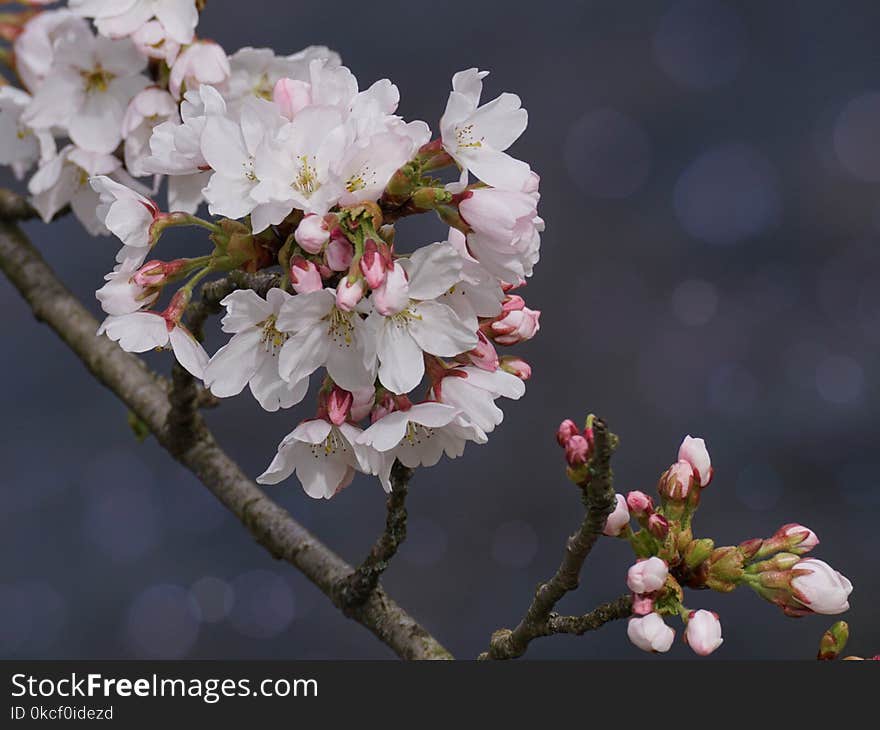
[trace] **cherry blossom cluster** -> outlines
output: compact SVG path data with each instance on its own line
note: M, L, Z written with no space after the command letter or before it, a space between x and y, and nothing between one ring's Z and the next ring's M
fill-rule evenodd
M707 656L723 643L720 619L716 613L703 609L693 610L684 604L684 588L709 589L725 593L745 585L795 618L809 614L839 614L849 609L850 581L822 560L802 557L820 544L815 532L799 524L784 524L772 537L750 539L736 546L715 547L713 539L694 537L692 523L704 489L712 482L714 472L704 439L686 436L680 447L677 460L661 476L658 484L659 504L641 490L615 495L617 503L605 523L604 534L628 541L637 558L627 572L626 584L633 597L633 617L629 619L627 633L634 645L646 651L660 653L670 650L676 633L663 618L675 615L685 624L684 641L698 655ZM582 431L571 419L561 423L556 438L564 450L571 480L583 484L594 445L590 418ZM635 531L632 526L633 519L639 524Z
M13 66L23 88L0 88L0 159L22 176L36 166L28 184L33 205L47 222L68 206L91 233L115 236L123 243L97 297L107 316L99 331L131 353L170 348L178 362L217 397L237 396L247 386L265 411L294 407L316 389L316 412L285 437L260 482L274 485L295 473L307 494L328 499L350 484L356 471L377 476L388 491L395 460L413 468L462 455L466 442L484 443L504 416L496 400L521 398L531 371L524 359L498 351L534 337L541 316L518 293L538 261L543 220L537 215L539 179L527 164L506 153L527 127L527 112L510 92L482 104L484 72L473 68L455 74L436 138L427 124L398 116L399 89L385 78L364 89L336 53L318 46L284 57L268 49L245 48L229 56L218 44L196 37L198 10L196 0L72 0L66 9L22 13L4 32L14 45ZM222 330L230 339L211 357L201 343L202 334L187 327L197 287L210 275L275 275L269 291L241 286L223 299ZM152 254L164 232L178 226L200 226L209 245L199 256L163 261ZM421 246L395 241L395 223L403 217L434 212L449 230L443 240ZM154 199L163 185L167 193L167 212ZM196 215L205 203L210 217Z

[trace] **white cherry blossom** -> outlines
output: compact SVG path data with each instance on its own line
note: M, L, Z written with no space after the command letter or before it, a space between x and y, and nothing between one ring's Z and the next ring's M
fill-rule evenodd
M119 38L133 34L149 21L155 18L162 26L168 37L180 44L186 44L192 41L198 18L195 0L70 0L70 8L83 17L93 18L100 33L111 38Z
M531 173L527 164L504 153L519 137L527 126L528 116L517 95L505 93L483 106L479 106L482 89L482 79L489 73L472 68L457 73L453 78L450 96L440 126L444 148L463 170L462 182L466 182L466 174L469 170L487 185L512 190L520 190Z
M375 379L375 353L366 325L357 311L345 311L337 307L335 292L329 288L318 291L298 295L284 303L277 316L276 326L279 331L293 334L282 347L279 357L279 370L283 378L293 383L298 382L323 366L336 384L349 391L372 385Z
M371 472L371 459L367 449L356 443L363 431L352 424L344 423L338 426L325 419L314 419L302 423L283 439L278 448L277 454L265 472L257 478L257 483L270 485L279 483L295 472L306 494L315 499L329 499L350 484L357 470Z
M117 342L127 352L141 353L154 349L170 346L178 362L195 377L201 379L209 360L208 355L190 332L182 325L173 323L158 313L140 311L118 316L114 315L108 316L101 325L97 333L99 335L105 334L112 340Z
M466 325L450 307L435 300L450 289L460 279L461 257L446 243L440 243L418 249L406 263L409 279L409 303L400 311L385 317L375 309L369 316L367 322L374 334L379 365L378 374L380 382L391 391L398 394L407 393L418 385L424 374L423 353L444 357L452 357L475 348L477 341L476 333Z
M218 350L205 370L205 384L217 397L228 397L239 394L247 384L262 408L268 411L291 407L302 401L308 391L308 376L289 384L279 375L278 354L289 337L288 333L279 331L276 326L280 308L293 297L279 288L272 288L264 300L251 290L234 291L220 302L228 310L222 321L222 331L233 334L229 342Z
M35 129L58 128L66 129L72 141L81 148L100 153L112 153L122 140L122 122L129 103L134 96L149 84L149 79L140 73L146 66L146 59L141 56L131 41L95 37L88 33L67 33L55 42L53 64L50 72L34 94L34 98L24 115L24 122Z
M371 425L358 439L358 443L375 449L381 456L376 472L386 491L391 492L390 473L395 459L412 469L418 466L432 466L437 463L444 453L450 458L456 458L462 455L466 442L485 443L487 439L485 434L478 428L461 420L458 409L444 404L428 402L414 405L405 410L398 410L384 416Z
M89 185L89 178L98 175L108 175L118 172L122 163L113 155L91 152L69 145L41 165L29 181L28 187L32 197L32 204L44 221L48 222L65 206L70 205L74 213L89 233L93 235L109 235L109 231L95 213L101 198Z
M517 377L501 370L490 372L471 365L451 371L433 390L438 401L456 407L468 422L478 427L485 433L490 433L502 422L504 413L494 402L500 397L517 400L525 394L525 384Z

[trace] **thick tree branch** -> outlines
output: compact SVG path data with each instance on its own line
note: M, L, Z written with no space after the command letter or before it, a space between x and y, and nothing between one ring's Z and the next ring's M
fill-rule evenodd
M10 190L0 188L0 219L8 221L20 221L27 220L38 217L38 213L25 198Z
M155 434L159 443L195 474L216 497L242 521L259 543L275 557L291 563L329 597L337 603L337 586L352 573L352 568L261 491L220 448L197 414L193 414L193 435L187 443L181 445L168 421L171 407L166 386L136 357L125 352L108 339L95 336L98 323L61 283L34 247L14 224L0 221L0 267L31 307L37 319L46 323L73 351L95 377L117 395L132 413ZM377 587L360 607L348 610L346 614L366 627L400 656L409 659L451 659L450 653L381 589Z
M382 573L386 570L401 544L406 539L407 525L407 513L405 505L409 482L414 471L395 460L391 474L392 491L388 496L386 504L387 513L385 530L376 541L364 562L339 586L339 601L344 608L351 608L362 605L376 588Z
M568 538L561 564L552 578L539 586L525 616L514 629L500 629L491 636L489 651L480 655L480 659L509 659L522 656L533 639L551 633L548 623L554 608L564 595L578 587L580 574L584 562L603 529L608 516L614 508L615 498L610 460L613 449L614 439L601 419L596 419L593 424L595 444L589 467L589 476L580 487L586 513L578 531Z

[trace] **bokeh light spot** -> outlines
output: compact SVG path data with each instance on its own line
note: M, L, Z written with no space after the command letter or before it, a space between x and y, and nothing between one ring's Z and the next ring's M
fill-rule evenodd
M819 362L816 369L816 387L821 397L829 402L842 405L852 403L858 400L862 393L864 381L864 374L862 366L854 359L848 356L840 355L830 355Z
M199 634L199 622L191 608L189 593L179 586L162 584L149 587L134 599L129 610L127 625L127 633L129 641L136 655L143 658L174 659L185 657L194 645Z
M685 0L675 4L661 20L654 38L653 46L656 59L659 65L668 76L684 87L700 90L710 89L731 81L735 78L747 55L747 39L745 27L735 10L728 5L712 0Z
M731 244L760 234L778 222L781 212L781 203L775 171L763 156L746 144L732 143L709 150L691 163L680 176L674 188L674 207L682 227L695 238L714 244Z
M295 613L295 599L292 589L280 576L268 570L255 570L238 576L231 582L235 600L230 616L230 620L235 629L245 636L258 639L272 638L283 632L293 620Z
M880 182L880 136L877 132L880 127L880 93L871 91L850 101L839 114L833 128L833 144L838 161L845 170L858 179L867 182Z

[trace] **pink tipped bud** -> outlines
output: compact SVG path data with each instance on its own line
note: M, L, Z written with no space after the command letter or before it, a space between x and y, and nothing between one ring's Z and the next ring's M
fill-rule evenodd
M502 356L499 363L502 370L519 378L524 381L530 380L532 372L531 366L524 360L515 356Z
M296 255L291 261L290 272L290 279L292 287L297 294L305 294L320 290L324 287L321 275L317 267L314 263Z
M387 272L385 279L381 286L374 290L371 300L373 305L378 312L384 316L391 316L404 310L409 305L409 286L407 274L399 262L395 262Z
M667 537L670 528L668 520L663 516L655 512L648 517L647 528L652 535L658 539L662 540Z
M192 292L188 289L180 289L175 293L167 307L161 314L170 327L178 325L191 300Z
M338 236L333 235L326 248L325 255L327 266L333 271L337 272L346 271L350 268L354 253L353 247L350 241L342 235Z
M154 260L145 263L141 267L132 277L132 281L139 286L145 288L156 288L162 286L167 282L168 278L180 271L187 262L184 260L177 260L169 262L165 262L158 260Z
M492 343L487 339L483 333L478 331L477 333L478 341L477 347L467 354L469 361L478 368L491 372L498 370L500 364L498 355Z
M689 614L685 636L685 640L689 647L697 654L701 656L707 656L714 652L723 642L720 621L716 613L701 609Z
M576 435L580 435L580 431L575 423L569 419L565 419L560 425L557 431L557 441L563 448L571 438Z
M680 447L678 455L679 460L687 462L691 466L694 476L698 481L700 487L707 487L711 481L713 473L710 456L706 447L705 442L702 438L694 438L688 435L683 441Z
M816 534L808 528L802 525L793 523L782 526L773 537L771 541L779 541L783 547L780 548L796 554L802 555L810 551L819 544L819 540Z
M643 617L629 619L627 633L632 643L642 650L655 653L662 653L668 651L674 640L675 634L674 630L665 624L661 616L655 612Z
M338 427L348 419L353 401L353 396L351 392L342 389L335 385L327 399L326 404L329 420Z
M351 421L358 422L367 417L373 407L375 399L375 390L373 386L367 386L365 387L356 389L352 391L352 402L350 412Z
M578 435L573 435L565 444L565 455L567 463L572 467L581 465L586 463L589 457L590 446L587 440L584 436Z
M365 242L364 252L360 260L359 265L360 269L363 274L368 286L372 289L376 289L382 285L386 277L386 270L385 261L375 242L371 238Z
M631 491L626 496L627 505L631 514L637 518L653 512L654 507L652 498L641 491Z
M307 214L299 224L294 234L294 238L301 248L309 253L314 254L320 253L329 240L330 236L329 228L323 218L315 214Z
M508 295L503 303L501 312L495 319L483 326L489 336L497 343L503 345L515 344L532 338L539 328L539 321L540 313L529 309L525 305L523 298L517 295Z
M364 284L363 279L357 278L353 282L347 277L343 277L339 283L336 290L336 305L338 309L345 311L353 311L364 295Z
M661 589L665 584L668 574L668 566L663 560L657 557L651 557L645 560L640 560L629 568L627 575L627 585L632 592L639 594L653 593Z
M281 114L291 121L300 111L312 103L311 84L306 82L283 77L275 85L273 91L273 99Z
M613 537L618 536L629 523L630 517L624 496L620 494L615 494L616 502L615 508L609 516L603 529L603 534Z
M634 594L633 597L632 613L637 616L644 616L654 612L654 601L651 596L647 595Z
M795 565L792 571L791 588L795 598L809 610L814 613L830 615L841 613L849 609L848 597L854 588L848 579L825 562L812 558L802 560Z
M682 460L673 465L662 475L658 486L658 490L662 497L668 500L677 501L685 501L694 483L694 470L688 462Z

